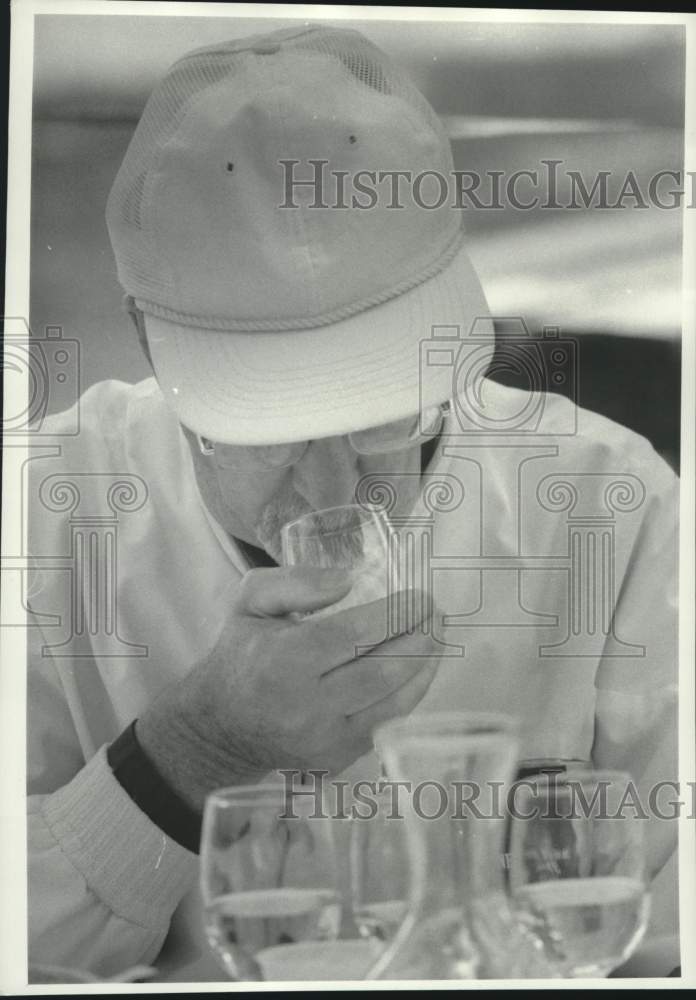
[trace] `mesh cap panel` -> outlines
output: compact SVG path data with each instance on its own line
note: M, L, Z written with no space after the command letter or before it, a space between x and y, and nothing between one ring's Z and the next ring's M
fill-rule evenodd
M168 75L154 92L146 105L114 184L107 203L107 222L115 252L121 283L129 293L156 300L166 300L170 282L159 275L157 253L144 219L143 205L148 184L158 153L175 134L191 102L199 93L234 74L236 61L231 53L218 54L201 52L192 55L174 66Z
M443 132L441 122L421 93L395 65L386 61L384 54L357 31L341 31L323 30L297 39L293 42L293 47L318 52L340 61L351 75L365 85L380 93L397 97L409 104L425 118L432 129L438 133Z

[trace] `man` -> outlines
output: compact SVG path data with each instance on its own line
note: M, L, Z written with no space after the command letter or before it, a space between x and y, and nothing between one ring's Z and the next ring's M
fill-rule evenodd
M399 209L386 197L343 199L336 186L366 171L452 174L450 146L432 109L382 53L354 31L303 27L199 50L175 63L149 101L110 194L107 217L121 284L155 377L135 386L104 381L80 399L80 435L62 438L68 414L51 420L62 454L31 461L31 545L38 560L71 552L81 572L46 568L29 632L30 938L33 961L86 968L104 976L157 956L196 879L201 808L210 789L258 780L276 768L319 769L354 778L375 776L370 734L380 721L421 708L497 709L520 719L523 758L560 758L628 768L642 785L673 777L675 479L645 441L557 396L530 396L481 379L491 353L492 327L480 285L465 253L459 215L448 202L427 210L410 192ZM384 601L312 619L292 616L334 604L351 589L343 572L280 569L280 526L302 513L353 501L384 498L395 527L432 560L423 577L410 581L428 593L396 634L385 635ZM657 873L672 849L672 830L651 833L650 868ZM310 165L327 163L333 190L318 192ZM102 549L99 531L118 518Z

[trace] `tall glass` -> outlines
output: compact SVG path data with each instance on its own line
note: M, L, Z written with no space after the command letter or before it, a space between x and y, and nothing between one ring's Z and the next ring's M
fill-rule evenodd
M626 797L630 787L630 775L621 772L593 771L534 779L520 785L515 794L510 860L510 887L519 911L533 918L549 952L568 977L603 977L630 957L645 933L649 911L643 839L644 820L637 816L634 803Z
M383 510L357 505L346 505L309 513L283 526L281 535L284 565L345 569L351 573L352 589L343 599L314 615L331 614L338 610L378 600L396 592L397 588L395 552L398 539Z
M399 817L398 805L390 794L376 796L373 811L365 817L353 818L350 842L350 886L352 915L359 934L374 945L376 959L386 943L391 940L405 918L410 884L410 869L405 824Z
M408 783L408 795L401 798L410 864L410 884L406 917L391 943L375 963L368 979L473 979L490 973L491 965L499 973L498 953L517 945L525 960L514 969L518 972L536 946L510 918L506 908L502 861L505 823L505 790L514 775L517 743L513 721L501 715L454 713L417 713L407 718L386 723L375 730L375 748L387 778Z
M237 981L333 978L337 959L330 949L340 930L341 906L337 875L337 862L331 820L314 816L314 803L280 783L222 789L208 796L204 812L201 849L201 884L207 937L211 948L230 978Z

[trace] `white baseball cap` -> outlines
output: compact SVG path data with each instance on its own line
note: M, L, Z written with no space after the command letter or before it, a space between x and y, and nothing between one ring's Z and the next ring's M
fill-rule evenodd
M489 313L480 284L464 248L460 210L453 208L451 195L436 209L432 190L415 203L410 182L397 192L373 185L378 197L360 194L355 184L371 182L370 171L409 171L412 177L430 171L451 179L453 168L450 145L441 123L424 97L376 46L353 30L304 25L266 35L225 42L191 52L174 64L150 96L109 196L106 219L122 286L144 313L149 345L159 385L183 425L221 443L259 445L338 435L397 420L452 397L453 371L447 365L420 366L420 346L435 325L467 329ZM289 184L321 177L325 186Z

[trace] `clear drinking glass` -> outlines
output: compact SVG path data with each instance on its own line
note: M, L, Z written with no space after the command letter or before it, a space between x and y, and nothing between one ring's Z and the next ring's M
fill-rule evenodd
M407 842L403 819L399 817L398 806L391 794L386 793L375 798L375 814L353 819L350 842L350 882L352 915L359 934L372 943L377 956L385 944L390 941L405 918L410 884L410 868Z
M333 979L338 959L330 949L341 928L341 905L337 874L337 860L331 820L314 816L314 800L279 783L223 789L210 795L205 804L201 846L201 886L208 943L232 980Z
M630 783L630 775L620 772L591 771L565 775L539 777L520 784L515 791L510 850L510 889L518 912L531 919L546 948L568 977L604 977L627 959L642 940L649 914L649 896L646 883L642 820L636 816L635 809L625 797Z
M352 590L341 600L313 615L333 614L337 610L371 602L395 593L397 589L395 552L398 539L383 510L355 505L346 505L312 512L284 525L281 532L283 559L285 565L345 569L350 571L353 582Z

